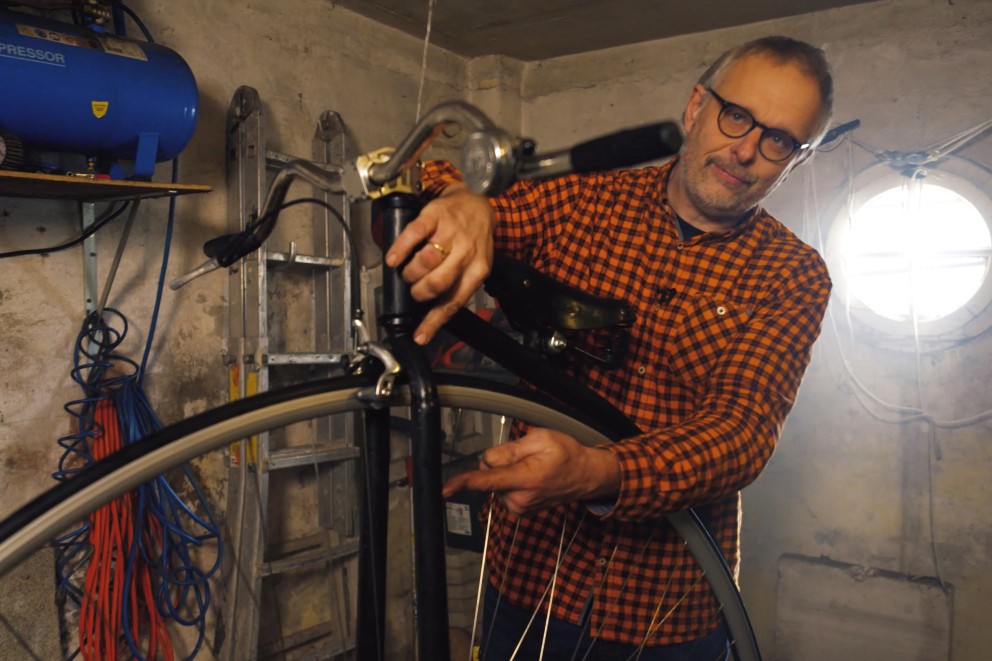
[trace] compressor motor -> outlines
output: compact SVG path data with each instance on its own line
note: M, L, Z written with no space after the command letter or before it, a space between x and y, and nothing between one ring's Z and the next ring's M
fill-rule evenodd
M156 163L174 158L185 148L195 129L198 107L198 91L191 69L177 53L160 45L109 34L96 27L81 27L0 7L0 78L4 92L0 107L0 169L32 168L45 170L45 166L29 162L24 153L39 150L84 156L97 171L118 178L151 179ZM121 161L133 162L130 173L125 172Z

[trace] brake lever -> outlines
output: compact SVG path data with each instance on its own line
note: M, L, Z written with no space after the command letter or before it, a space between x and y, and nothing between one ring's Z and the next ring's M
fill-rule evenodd
M170 282L170 289L175 291L194 279L219 268L229 266L246 255L258 249L262 242L249 229L238 233L225 235L207 241L203 247L203 252L211 259L195 269Z
M219 266L229 266L261 247L263 241L255 235L253 230L245 230L239 233L224 235L207 241L203 247L204 254L217 262Z
M169 285L170 289L174 291L179 289L191 281L214 270L220 268L220 264L214 259L205 262L195 269L171 281Z

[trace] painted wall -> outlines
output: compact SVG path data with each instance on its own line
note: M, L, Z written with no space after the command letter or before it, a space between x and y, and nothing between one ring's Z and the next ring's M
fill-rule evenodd
M939 577L952 586L953 659L983 659L992 654L992 634L984 623L985 596L992 588L988 562L992 541L987 480L992 464L987 421L936 430L934 436L925 422L891 424L898 414L854 397L860 388L901 407L920 408L939 420L960 420L987 410L991 376L986 335L922 355L867 338L835 304L778 450L764 475L745 494L743 590L768 658L780 658L776 633L794 594L779 595L783 557L821 558L898 576ZM718 54L735 43L767 33L787 33L825 46L836 70L836 120L861 119L855 139L873 149L910 151L934 144L988 119L988 96L992 83L992 4L985 0L886 0L852 8L535 63L483 57L469 62L431 48L423 106L458 96L477 102L496 119L552 149L608 130L655 119L679 117L693 81ZM170 279L202 262L200 245L225 229L224 130L228 102L239 85L253 85L267 107L270 140L281 152L307 154L316 117L327 108L339 111L363 150L389 144L413 121L417 103L422 44L328 4L304 1L211 3L135 1L132 5L160 42L180 52L197 76L201 94L200 123L182 161L180 180L213 186L213 193L179 198ZM0 372L7 378L0 395L0 515L47 487L58 454L54 441L72 428L60 406L79 395L68 375L73 343L84 312L79 248L58 253L0 261ZM147 387L163 420L172 421L218 404L226 398L226 372L220 359L226 279L217 274L196 281L177 293L166 292ZM770 211L820 248L829 223L825 213L843 192L845 180L874 161L869 149L848 145L819 157L768 200ZM158 200L143 205L109 301L133 322L124 353L140 359L155 289L167 204ZM54 244L77 231L77 211L71 203L0 199L1 250ZM96 245L103 274L120 232L119 221L99 234ZM962 153L984 164L992 163L992 144L985 137ZM846 585L814 586L837 604L858 598ZM49 596L24 590L20 613L28 618ZM850 621L825 611L820 624L843 631ZM883 658L873 646L853 658ZM209 491L219 499L223 484L208 480ZM890 602L905 595L892 588ZM44 563L35 572L46 580Z

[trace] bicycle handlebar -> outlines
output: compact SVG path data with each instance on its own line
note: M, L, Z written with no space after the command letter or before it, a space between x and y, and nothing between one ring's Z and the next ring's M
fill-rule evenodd
M212 239L204 245L204 251L211 260L169 284L174 291L195 278L219 267L226 267L257 249L272 231L291 184L298 178L328 192L345 195L352 201L368 200L385 194L390 184L411 170L422 154L447 126L458 125L470 132L462 146L461 172L467 186L475 193L491 196L500 194L516 180L544 178L570 173L583 173L631 166L672 156L682 147L682 132L676 124L668 121L620 131L584 142L571 148L545 154L535 154L535 143L529 139L514 138L491 122L486 115L468 103L453 101L436 106L423 117L394 151L384 150L363 155L339 169L330 170L305 160L291 160L276 174L258 218L244 231Z
M666 121L624 130L586 141L569 149L546 155L522 159L519 178L541 178L570 173L583 173L606 170L629 166L671 156L678 152L682 143L682 132L675 123Z

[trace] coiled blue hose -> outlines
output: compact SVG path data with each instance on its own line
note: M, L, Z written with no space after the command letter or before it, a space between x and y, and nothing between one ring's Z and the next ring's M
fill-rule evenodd
M172 480L180 481L185 500L163 475L157 477L136 489L135 529L127 553L122 594L126 600L135 579L135 570L140 558L155 574L155 607L163 618L194 629L197 637L189 659L196 657L204 640L207 610L212 600L208 581L219 568L223 549L219 526L208 502L188 465ZM92 441L101 431L93 416L98 402L111 398L113 402L123 443L135 443L162 426L142 386L152 347L163 294L175 216L175 199L171 198L157 293L141 364L116 352L127 335L128 321L120 311L106 307L99 318L90 314L75 341L71 377L82 389L83 397L65 404L64 408L76 421L77 432L57 440L63 451L53 478L65 481L93 462ZM56 572L58 588L78 606L83 598L77 571L91 556L88 522L57 539ZM144 661L139 642L132 634L132 609L122 602L120 609L123 635L134 657ZM178 166L174 160L172 181L176 182ZM205 561L200 550L214 557ZM204 570L198 564L204 562L210 566Z

